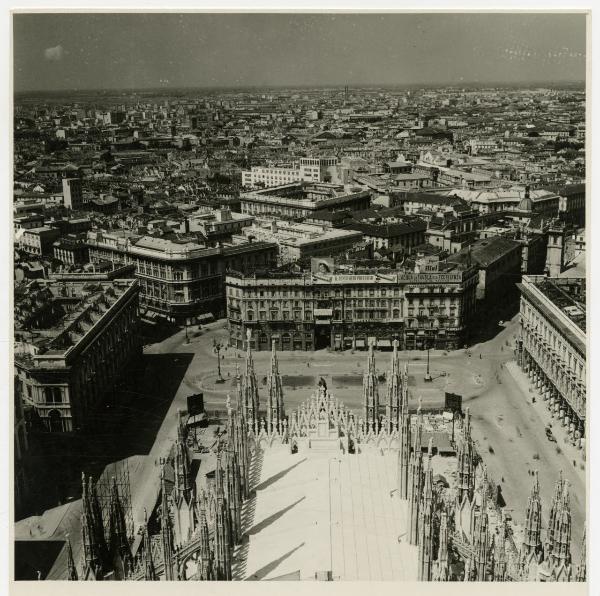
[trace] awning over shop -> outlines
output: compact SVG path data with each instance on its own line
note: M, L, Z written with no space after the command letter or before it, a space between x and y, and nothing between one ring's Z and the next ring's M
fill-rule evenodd
M205 313L197 316L196 318L198 322L203 322L210 321L214 319L214 315L211 313Z

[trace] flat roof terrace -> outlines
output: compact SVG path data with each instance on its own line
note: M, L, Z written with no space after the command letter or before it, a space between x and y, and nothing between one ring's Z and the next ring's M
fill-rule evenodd
M546 278L537 282L536 284L540 291L572 321L585 333L586 331L586 282L585 278L562 278L556 279Z
M273 449L264 451L264 458L258 462L259 472L255 496L243 506L249 542L239 546L234 555L234 580L268 580L292 573L301 579L314 579L317 572L331 572L332 580L417 580L418 547L408 544L406 537L408 526L407 502L399 499L395 492L396 484L397 454L366 453L345 456L338 452L310 450L292 455L286 450Z

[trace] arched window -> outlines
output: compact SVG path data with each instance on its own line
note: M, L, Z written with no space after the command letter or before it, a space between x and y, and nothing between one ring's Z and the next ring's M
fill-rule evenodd
M63 432L63 425L60 411L56 410L51 410L48 414L49 428L50 432Z

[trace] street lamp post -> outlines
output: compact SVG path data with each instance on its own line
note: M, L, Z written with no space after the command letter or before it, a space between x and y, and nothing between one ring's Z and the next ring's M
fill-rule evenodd
M213 337L213 350L217 357L218 377L215 383L224 383L225 379L222 377L221 370L220 361L221 357L220 356L220 352L224 345L219 341Z
M431 345L429 341L428 340L426 345L427 353L427 367L426 374L424 378L425 383L426 382L431 382L432 378L430 372L430 351Z

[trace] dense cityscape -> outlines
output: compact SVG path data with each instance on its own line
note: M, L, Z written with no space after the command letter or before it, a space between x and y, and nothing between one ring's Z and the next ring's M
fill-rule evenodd
M586 99L584 83L492 84L356 86L17 92L14 98L13 231L14 251L14 432L15 580L364 580L585 582L586 576Z

